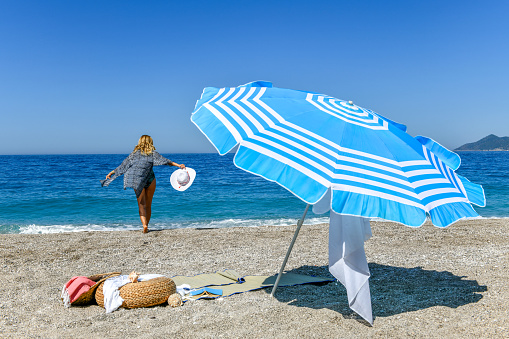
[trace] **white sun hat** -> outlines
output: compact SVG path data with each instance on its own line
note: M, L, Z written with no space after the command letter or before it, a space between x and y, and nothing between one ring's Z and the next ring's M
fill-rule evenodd
M173 172L170 178L170 182L174 189L180 191L184 191L191 186L195 178L196 174L195 170L191 168L187 167L184 169L179 169Z

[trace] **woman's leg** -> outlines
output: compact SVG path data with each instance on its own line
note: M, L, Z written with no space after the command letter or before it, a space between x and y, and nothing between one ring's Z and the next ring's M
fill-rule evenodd
M151 215L151 209L152 201L156 188L156 179L154 179L148 189L145 189L146 197L146 212L147 212L146 216L147 222L147 226L150 221Z
M144 228L143 232L146 233L148 232L148 226L151 216L151 208L152 200L156 187L156 179L154 179L150 186L144 189L138 198L138 202L140 219Z

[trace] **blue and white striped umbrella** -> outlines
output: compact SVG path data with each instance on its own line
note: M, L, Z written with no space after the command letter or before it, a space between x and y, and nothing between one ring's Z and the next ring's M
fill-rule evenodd
M331 188L332 194L331 207L336 213L389 220L412 226L421 226L429 215L435 226L445 227L460 219L479 216L470 204L485 206L485 199L482 187L455 173L460 164L459 156L430 139L423 137L413 137L406 133L406 127L390 120L370 110L357 106L352 103L321 94L273 87L270 82L255 82L231 88L206 88L197 103L191 119L222 155L239 145L233 162L240 168L280 184L308 204L316 204Z

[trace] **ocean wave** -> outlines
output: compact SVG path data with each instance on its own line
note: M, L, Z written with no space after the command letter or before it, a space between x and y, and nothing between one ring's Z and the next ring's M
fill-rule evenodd
M141 229L141 226L139 227L132 225L91 225L93 224L85 225L39 225L31 224L33 225L21 226L19 228L19 234L36 234L59 233L74 232L97 231L104 231L127 230L136 230Z
M285 226L296 225L298 219L288 218L260 219L230 219L199 221L176 222L171 224L163 223L154 223L148 227L153 230L177 229L186 228L219 228L242 227L279 226ZM77 225L68 224L64 225L33 225L20 226L14 229L11 226L9 230L4 225L0 225L0 233L40 234L73 232L116 231L137 231L142 229L141 225L117 224L101 225L97 224ZM315 217L304 220L304 225L312 225L328 223L329 217ZM490 220L505 219L509 219L509 217L480 217L471 219L486 219ZM383 219L373 218L372 221L377 222L387 222Z
M183 227L178 228L200 228L204 227L211 228L243 227L275 226L284 226L295 225L298 221L297 219L281 218L275 219L231 219L217 220L206 222L198 222L184 223L187 224ZM324 223L328 223L328 217L317 217L313 218L305 219L303 225L311 225Z
M162 223L149 224L149 228L153 230L175 229L186 228L219 228L242 227L277 226L284 226L295 225L298 219L277 218L279 219L230 219L218 220L200 221L178 222L170 224ZM9 233L32 234L62 233L69 232L102 231L123 231L142 230L141 225L120 225L122 224L106 225L89 224L87 225L74 225L70 224L64 225L33 225L19 226L19 232L9 232ZM328 223L328 217L318 217L304 220L304 225L311 225L324 223Z
M476 218L471 218L474 219L509 219L509 217L499 217L497 216L485 217L480 216Z

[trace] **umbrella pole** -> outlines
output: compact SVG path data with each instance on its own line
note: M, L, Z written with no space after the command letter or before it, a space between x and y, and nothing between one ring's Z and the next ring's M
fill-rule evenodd
M280 270L273 288L271 293L271 297L274 297L275 292L278 286L284 269L297 237L304 220L308 211L310 205L308 203L303 214L302 219L298 220L297 227L290 245L287 252L284 260Z

